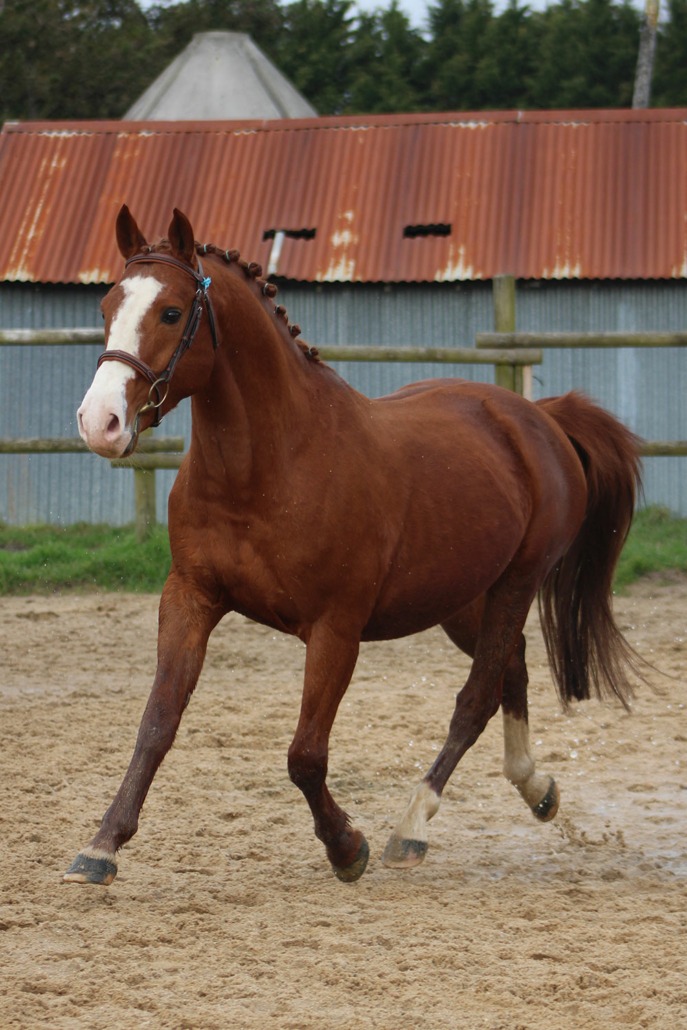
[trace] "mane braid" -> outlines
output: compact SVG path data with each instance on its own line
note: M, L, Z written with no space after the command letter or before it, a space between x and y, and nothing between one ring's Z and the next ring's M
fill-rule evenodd
M255 261L249 263L242 259L238 250L223 250L212 244L202 244L196 241L195 250L198 255L214 254L224 259L227 264L237 263L248 279L256 284L260 291L261 297L272 299L276 297L278 292L277 286L263 278L263 270L261 265ZM308 360L315 362L320 362L318 349L309 345L298 339L301 332L300 326L289 322L286 308L280 304L273 307L273 313L279 320L283 322L289 334L295 341L301 351ZM164 244L168 241L160 241Z

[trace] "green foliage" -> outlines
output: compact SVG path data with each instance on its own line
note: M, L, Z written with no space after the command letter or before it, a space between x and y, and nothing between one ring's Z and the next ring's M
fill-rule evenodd
M188 0L180 3L153 6L148 12L148 20L154 36L156 47L155 61L161 67L149 76L151 80L186 47L196 33L218 30L244 32L251 36L256 44L272 55L284 31L284 12L277 0Z
M492 106L490 97L479 88L480 72L490 60L489 39L494 16L491 0L440 0L435 6L429 8L429 20L431 37L426 54L426 63L428 70L428 99L433 97L440 110L475 110Z
M484 51L475 72L474 88L479 106L507 109L526 109L533 106L532 92L540 70L540 58L539 33L526 8L518 6L517 0L510 0L508 7L497 17L491 18L487 30ZM495 105L490 102L497 97L499 102Z
M150 25L134 0L31 0L5 0L0 12L0 119L119 118L130 102L145 89L149 81L147 61L154 43Z
M132 527L119 528L79 524L66 527L42 526L19 528L0 526L0 595L55 592L66 590L86 590L159 592L171 567L168 537L166 527L157 527L145 543L138 543Z
M351 45L352 75L346 97L346 108L353 112L377 113L408 112L421 108L424 85L422 69L425 43L420 33L411 27L407 17L393 0L388 10L377 10L372 14L360 14Z
M532 88L532 99L535 107L567 109L585 107L626 107L631 105L638 48L640 21L639 14L627 1L619 5L609 0L563 0L559 4L551 6L534 18L539 36L539 69Z
M339 114L344 110L346 93L351 74L351 47L353 36L352 0L297 0L285 8L285 23L280 48L273 54L281 70L320 113Z
M668 16L664 24L660 27L656 55L656 67L652 92L654 106L662 107L687 106L687 76L684 71L687 67L687 0L668 0Z
M321 114L502 109L557 109L630 106L638 51L641 14L629 0L560 0L539 11L513 0L504 7L489 0L429 0L425 32L412 28L399 0L389 0L371 13L358 12L351 0L293 0L282 5L276 0L164 0L143 12L136 0L4 0L0 4L0 119L118 119L196 33L213 30L246 31ZM653 95L657 106L687 105L687 0L668 0L668 10L658 29Z
M171 561L166 527L157 527L145 544L137 543L133 527L114 528L107 526L81 524L67 527L39 526L17 528L0 525L0 595L94 590L109 591L159 592L166 578ZM676 517L664 509L654 507L638 512L618 567L615 586L620 591L643 576L681 573L687 574L687 519Z

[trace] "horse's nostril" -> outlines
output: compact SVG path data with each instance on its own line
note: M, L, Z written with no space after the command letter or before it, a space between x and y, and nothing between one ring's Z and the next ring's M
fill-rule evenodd
M120 421L117 415L112 414L106 428L106 434L109 436L115 436L119 434L120 430Z

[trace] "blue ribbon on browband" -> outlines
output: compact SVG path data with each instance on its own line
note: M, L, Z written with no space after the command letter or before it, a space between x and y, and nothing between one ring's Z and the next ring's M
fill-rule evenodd
M211 284L212 280L210 277L205 277L200 280L200 284L204 292L208 292L207 291Z

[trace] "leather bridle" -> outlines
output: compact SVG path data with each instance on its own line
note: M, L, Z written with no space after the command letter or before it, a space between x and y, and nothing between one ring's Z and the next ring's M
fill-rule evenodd
M136 356L124 350L106 350L98 357L97 368L105 361L120 361L133 369L149 382L150 386L147 400L137 413L134 422L134 436L137 435L139 418L150 411L155 411L152 427L159 426L161 419L161 408L167 397L172 376L181 357L190 349L200 324L203 307L205 304L214 350L218 347L215 319L211 301L208 292L211 282L210 278L204 276L201 262L198 257L198 271L171 255L154 253L134 255L126 263L126 268L135 263L162 263L171 265L181 270L192 278L196 284L196 292L181 339L165 369L158 373Z

